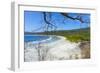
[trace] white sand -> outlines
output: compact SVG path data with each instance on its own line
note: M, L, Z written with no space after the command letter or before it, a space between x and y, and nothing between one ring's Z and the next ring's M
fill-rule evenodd
M63 37L61 36L56 36L60 38L60 39L55 41L55 42L48 43L34 44L36 45L32 44L32 42L29 43L25 43L25 62L37 61L44 60L64 60L73 59L77 59L81 58L81 51L79 47L79 43L73 43L67 40Z

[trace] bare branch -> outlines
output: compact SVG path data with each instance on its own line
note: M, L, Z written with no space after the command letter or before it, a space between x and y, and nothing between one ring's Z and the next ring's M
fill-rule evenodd
M82 17L80 13L77 17L73 17L71 16L67 14L69 13L59 13L62 15L65 17L66 17L73 20L78 20L82 23L89 23L85 21L84 22Z
M57 27L55 25L50 22L50 20L48 20L46 12L43 12L43 14L44 20L47 25L47 31L49 27L50 28L54 27L56 30Z

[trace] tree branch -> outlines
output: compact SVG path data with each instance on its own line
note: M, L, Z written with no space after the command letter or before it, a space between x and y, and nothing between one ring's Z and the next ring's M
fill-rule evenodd
M46 12L43 12L43 16L44 20L47 25L47 30L50 26L52 28L53 26L56 30L57 27L50 22L50 20L48 20Z
M81 22L82 23L88 23L84 21L83 20L83 19L81 15L76 16L78 17L73 17L69 15L67 14L69 13L59 13L62 15L65 17L66 17L73 20L77 20Z

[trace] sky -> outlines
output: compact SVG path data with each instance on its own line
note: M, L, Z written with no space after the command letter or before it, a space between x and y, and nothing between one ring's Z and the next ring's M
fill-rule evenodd
M68 18L66 18L63 16L58 12L51 12L51 20L52 24L53 24L57 26L57 29L55 30L69 30L76 29L80 29L80 27L81 25L81 28L85 28L90 27L90 18L90 14L83 13L85 14L81 13L72 13L72 12L67 14L71 15L69 16L75 17L80 14L81 14L84 21L88 21L89 23L81 23L81 22L77 20L73 20ZM43 32L44 30L44 29L40 27L44 27L46 23L45 22L43 18L43 13L42 12L34 11L24 11L24 31L27 32Z

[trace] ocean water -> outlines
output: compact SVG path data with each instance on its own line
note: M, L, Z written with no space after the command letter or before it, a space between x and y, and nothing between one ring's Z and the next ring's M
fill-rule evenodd
M37 35L24 35L24 42L36 41L40 41L45 40L49 38L49 36Z

